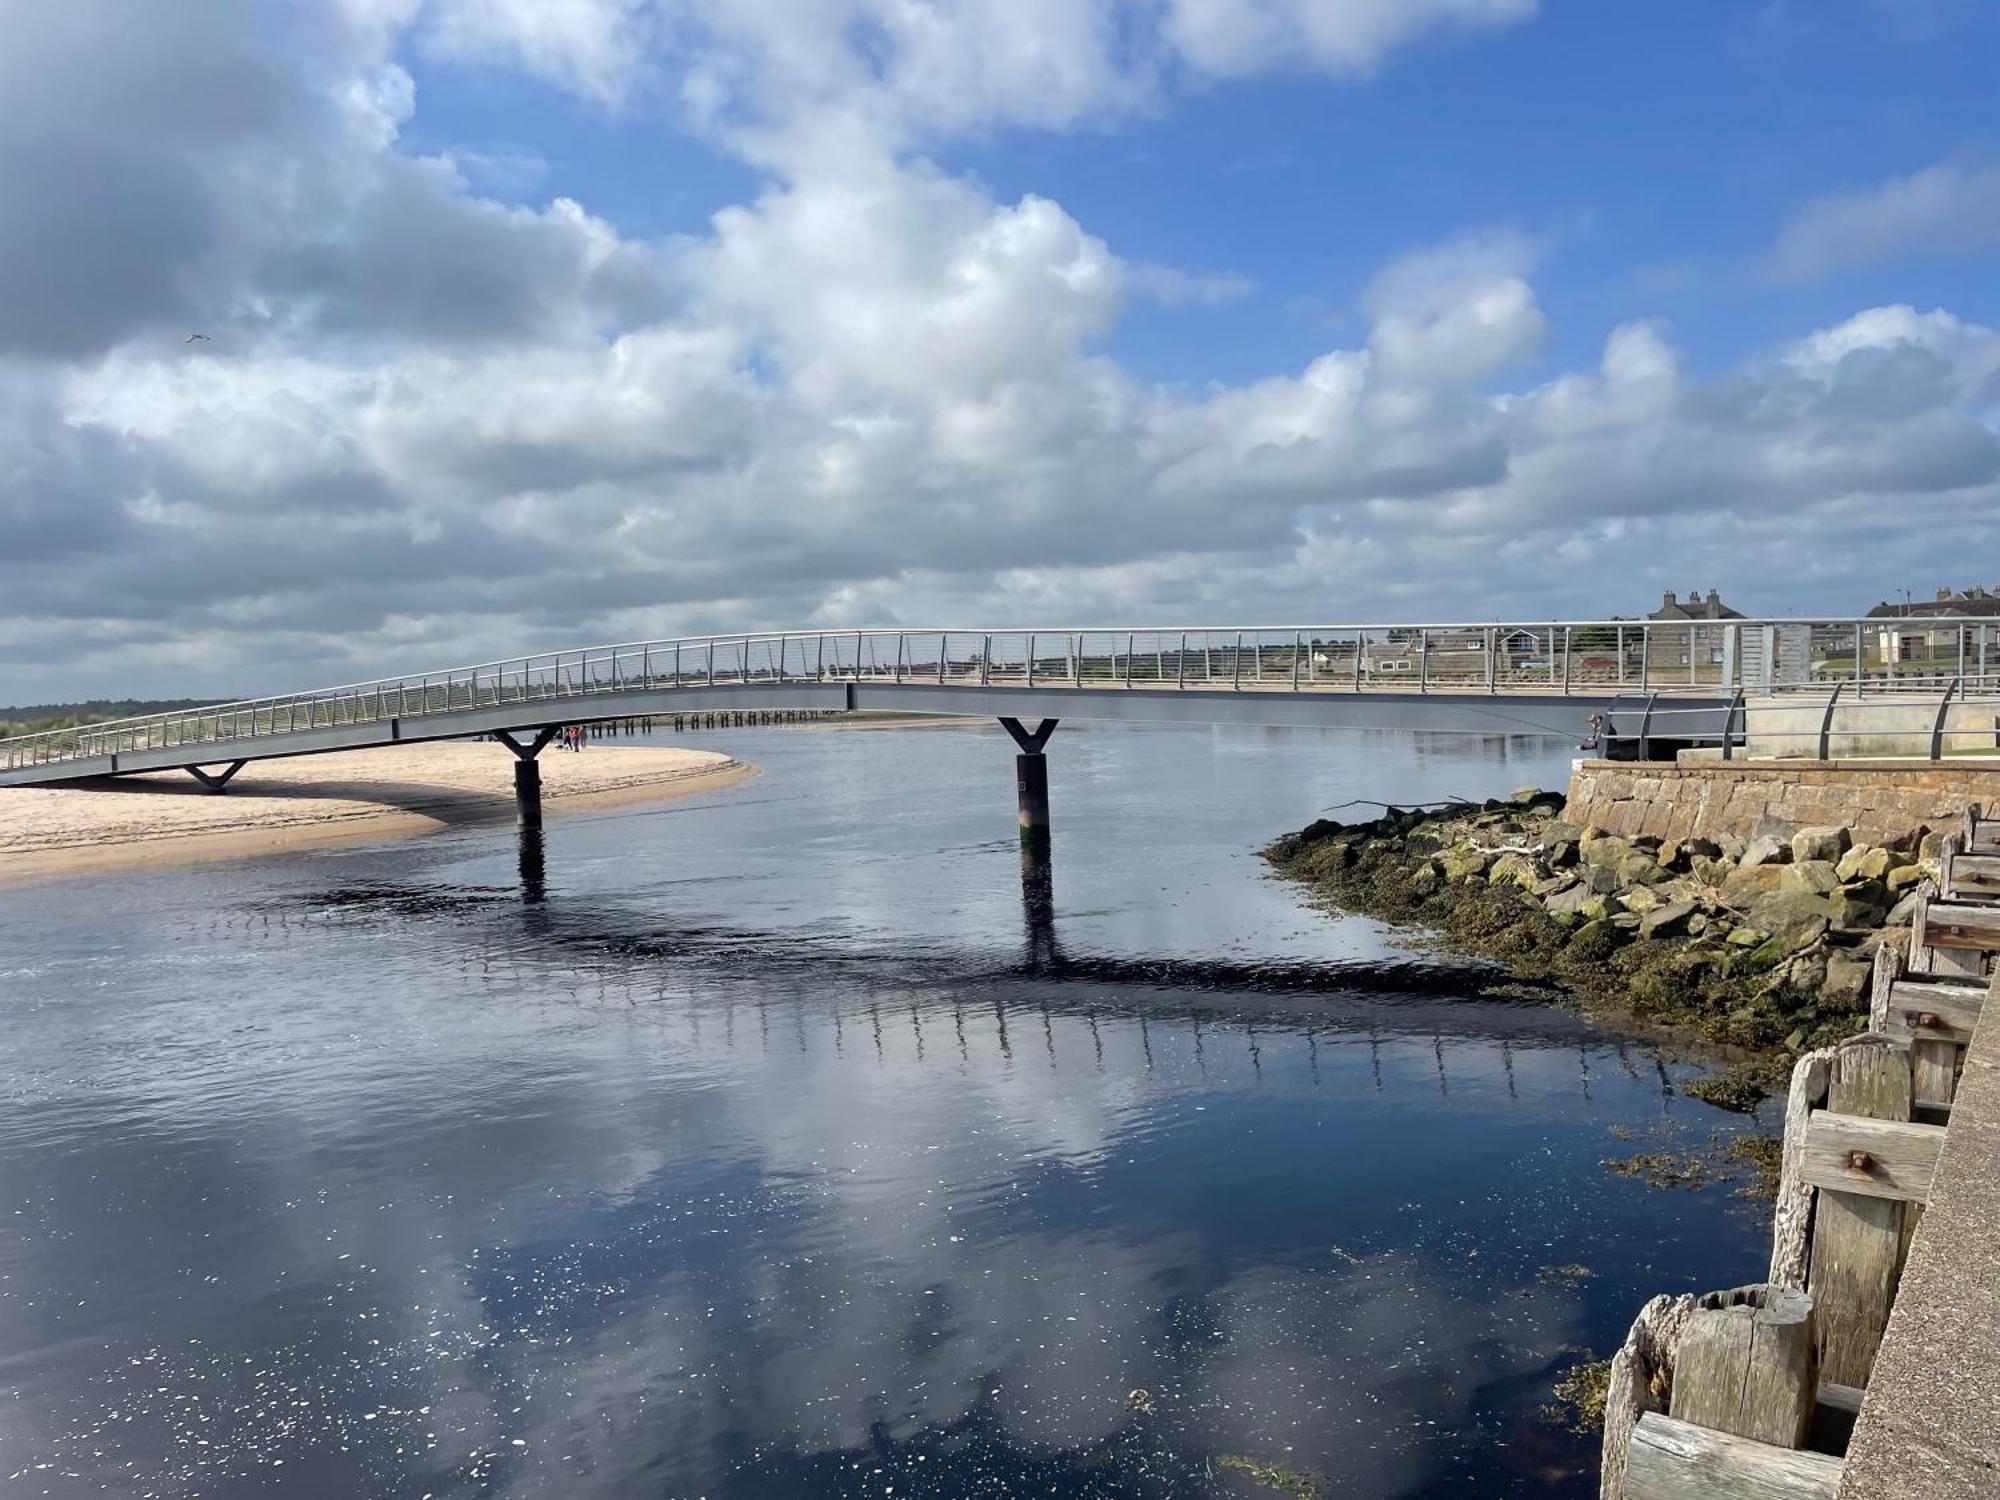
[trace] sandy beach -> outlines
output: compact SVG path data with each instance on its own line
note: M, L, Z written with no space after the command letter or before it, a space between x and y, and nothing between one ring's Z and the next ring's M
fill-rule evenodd
M272 852L340 839L400 836L451 826L513 819L513 754L500 744L481 742L439 742L275 760L246 765L221 796L211 793L183 772L125 777L82 788L0 788L0 881ZM756 773L725 754L674 747L595 745L580 754L549 750L540 757L545 815L553 817L578 807L682 795L723 786Z

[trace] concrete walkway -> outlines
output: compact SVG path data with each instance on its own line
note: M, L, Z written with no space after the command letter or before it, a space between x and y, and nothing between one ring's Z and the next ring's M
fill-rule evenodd
M1837 1500L1991 1500L2000 1495L2000 1003L1988 1003L1968 1049L1931 1200L1918 1229L1846 1460Z

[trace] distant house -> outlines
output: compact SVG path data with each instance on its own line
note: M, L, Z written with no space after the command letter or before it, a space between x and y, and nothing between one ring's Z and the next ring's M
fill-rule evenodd
M1977 636L1985 634L1990 654L1994 642L2000 642L2000 627L1941 626L1925 623L1943 618L2000 620L2000 585L1991 590L1977 584L1963 590L1940 588L1930 600L1892 604L1884 601L1869 611L1867 618L1882 622L1877 628L1877 648L1883 661L1912 661L1956 657L1960 651L1977 652Z
M1717 590L1711 588L1705 598L1696 590L1690 592L1685 603L1679 602L1671 589L1665 592L1662 605L1645 618L1655 621L1687 620L1691 621L1744 619L1744 615L1722 601Z
M1689 630L1657 630L1648 632L1648 668L1654 671L1676 668L1722 667L1725 635L1721 629L1701 629L1701 623L1743 619L1747 616L1723 602L1717 590L1711 588L1704 597L1699 590L1692 590L1683 604L1670 589L1664 593L1662 605L1646 617L1650 622L1689 622Z

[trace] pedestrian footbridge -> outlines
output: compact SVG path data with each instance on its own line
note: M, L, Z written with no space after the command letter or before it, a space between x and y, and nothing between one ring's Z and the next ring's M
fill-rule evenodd
M1007 720L1029 756L1047 739L1019 729L1019 721L1073 719L1541 734L1614 743L1712 744L1741 753L1745 696L1792 693L1822 696L1990 691L2000 670L2000 620L1599 621L1262 627L819 630L734 634L583 648L0 739L0 786L34 786L143 772L186 769L219 788L239 765L255 760L476 735L506 739L530 766L542 731L558 724L728 710L899 710Z

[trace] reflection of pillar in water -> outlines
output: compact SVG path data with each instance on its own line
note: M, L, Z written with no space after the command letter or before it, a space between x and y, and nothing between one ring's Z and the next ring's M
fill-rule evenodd
M545 896L545 859L543 835L538 819L532 823L524 821L518 833L519 872L524 900L531 902L541 902ZM524 768L535 771L535 763L530 761L517 762L517 770Z
M1054 923L1053 878L1048 845L1032 846L1024 841L1021 850L1022 897L1026 938L1025 966L1032 972L1054 966L1059 959Z

